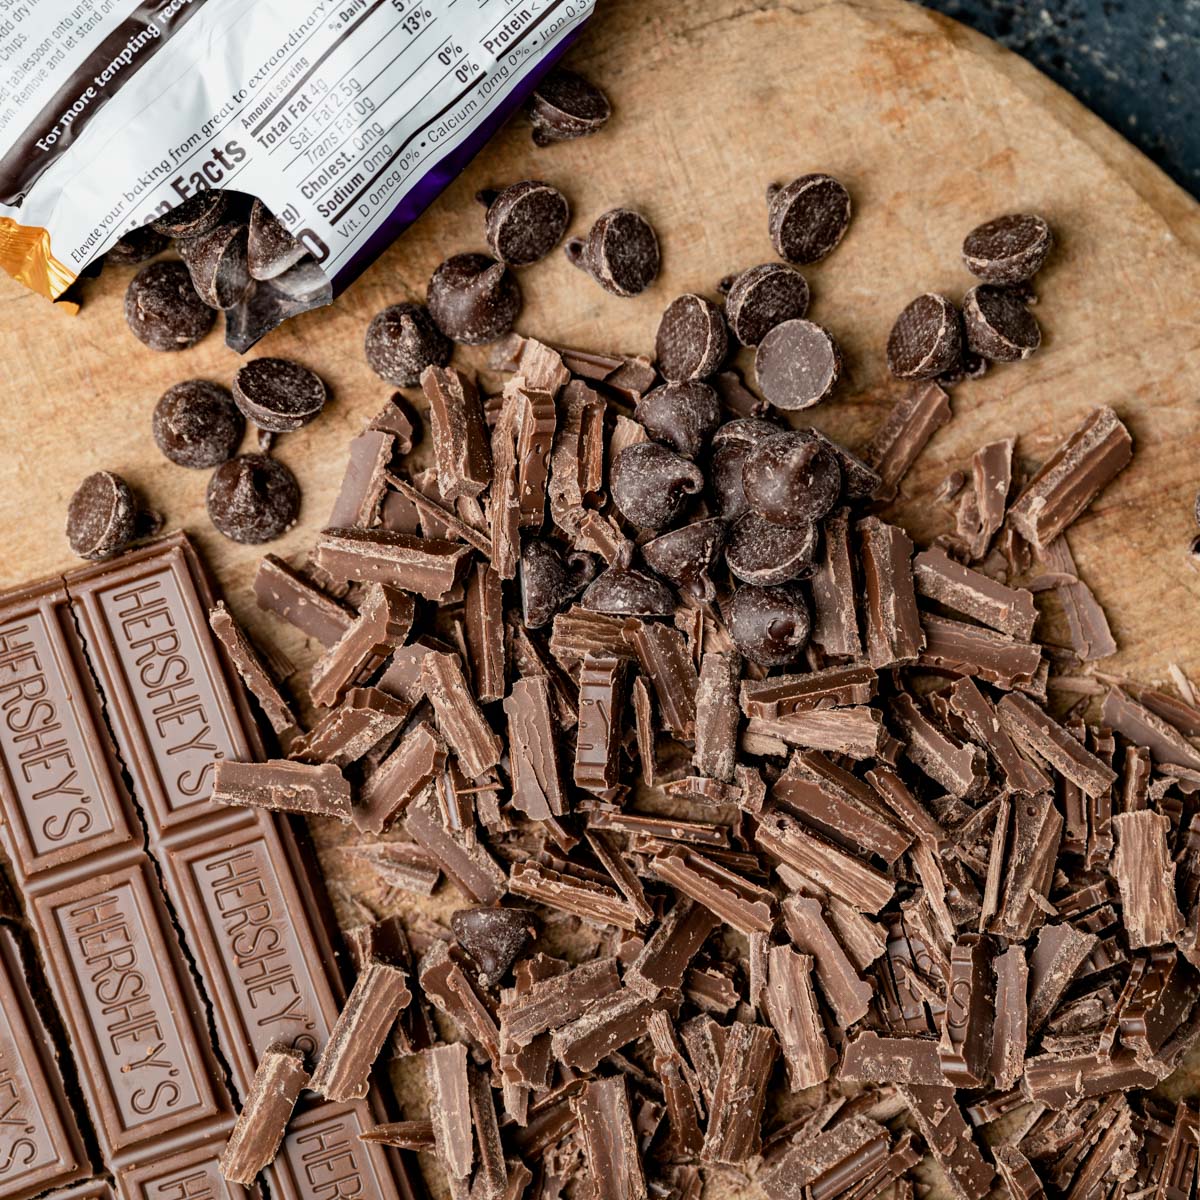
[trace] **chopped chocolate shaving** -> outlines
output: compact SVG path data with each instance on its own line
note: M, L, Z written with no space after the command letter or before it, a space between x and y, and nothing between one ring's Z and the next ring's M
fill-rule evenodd
M916 603L911 563L913 543L900 528L871 517L859 522L858 529L861 540L861 558L867 633L867 653L871 666L877 669L914 662L924 646L925 640Z
M247 689L254 696L275 733L281 735L297 727L299 723L290 705L280 691L270 670L253 644L225 607L224 603L219 601L209 614L209 625L223 646Z
M997 819L997 831L1007 849L1001 856L993 846L992 861L1004 863L997 915L989 927L991 931L1015 941L1027 938L1044 920L1063 823L1050 795L1017 798L1011 805L1011 832L1008 817Z
M761 1151L761 1120L777 1046L774 1034L766 1027L735 1022L728 1031L710 1106L710 1115L701 1156L704 1162L735 1166L743 1164Z
M1041 647L1034 643L1019 641L1007 635L977 626L924 612L920 618L926 639L918 661L922 667L956 676L973 676L1003 689L1028 688L1043 662Z
M391 465L396 447L396 439L391 433L370 428L351 441L347 464L340 489L328 522L333 528L370 527L378 523L381 507L387 487L387 473Z
M754 932L770 933L776 921L776 903L771 891L752 883L694 850L681 847L655 858L652 863L653 872L679 892L707 908L728 925L748 935Z
M582 878L576 878L534 863L517 863L511 869L508 886L511 893L535 900L549 908L575 915L601 926L611 925L633 932L641 927L642 921L638 912L617 889Z
M220 1173L229 1182L252 1188L259 1173L274 1160L283 1140L287 1125L300 1094L310 1081L303 1052L281 1042L268 1047L260 1060L248 1093L220 1160Z
M658 714L665 728L678 739L689 742L695 739L696 699L699 680L682 634L665 624L632 619L625 624L624 636L636 652L643 672L655 689Z
M1170 819L1160 813L1148 810L1117 814L1112 819L1117 841L1113 869L1121 895L1124 928L1132 949L1154 946L1173 941L1185 923L1177 905L1175 893L1175 865L1171 857L1168 840L1171 829Z
M942 548L931 548L916 555L912 563L916 589L921 595L938 603L949 609L1022 641L1029 641L1038 614L1031 593L1024 589L1011 588L952 560Z
M1137 745L1147 747L1156 763L1174 765L1200 771L1200 752L1168 721L1131 697L1120 688L1112 687L1105 696L1102 713L1104 723Z
M1032 796L1049 789L1052 782L1031 762L1022 756L1003 727L994 705L982 694L972 679L964 677L957 680L950 690L950 710L961 719L971 734L985 747L991 759L1002 773L1009 789L1014 792Z
M890 500L895 497L900 483L934 432L950 420L951 414L948 395L937 383L929 382L912 388L893 406L883 424L874 435L863 456L867 464L879 474L881 482L874 495L877 500Z
M786 946L775 946L770 949L768 957L768 976L763 999L765 1015L775 1030L787 1066L790 1088L795 1092L819 1084L828 1078L837 1056L830 1046L818 1007L812 981L813 959Z
M595 655L586 652L580 664L578 721L573 777L576 786L602 795L610 792L619 782L620 733L626 689L628 659L606 654Z
M775 676L765 680L742 682L740 696L741 707L746 716L768 719L817 708L850 706L867 704L876 697L878 690L878 674L873 668L864 663L845 666L835 666L802 674Z
M404 733L399 742L369 775L359 791L353 815L354 822L359 828L374 834L384 833L402 816L408 807L444 769L446 760L446 744L427 722L421 721Z
M607 1200L645 1200L648 1194L639 1148L632 1121L626 1082L621 1076L589 1081L569 1102L579 1123L589 1173L595 1182L595 1193Z
M466 1180L470 1175L474 1159L474 1145L470 1087L466 1046L458 1043L438 1047L425 1051L426 1078L432 1100L430 1108L433 1124L433 1134L439 1160L453 1179Z
M1065 536L1058 536L1044 548L1041 556L1050 570L1062 577L1054 586L1067 620L1071 647L1082 662L1093 661L1116 654L1117 647L1103 609L1086 583L1079 579L1073 558Z
M864 1017L870 1009L873 989L862 979L826 919L820 900L794 895L787 898L782 905L784 923L791 940L799 951L813 959L817 979L823 994L842 1028L849 1027Z
M435 1146L435 1137L431 1120L418 1119L399 1121L378 1125L358 1135L361 1141L390 1146L395 1148L416 1151L434 1150Z
M851 544L851 516L848 509L836 509L825 518L820 555L811 579L813 614L811 639L828 654L858 658L863 650L855 598L856 591Z
M565 612L555 616L549 646L550 653L563 668L569 670L580 663L587 655L616 657L632 659L636 653L624 634L626 622L624 618L590 612L578 606L573 606Z
M284 561L273 555L267 555L260 561L254 580L255 599L259 607L284 619L308 636L327 646L334 644L350 626L354 618L354 613L303 576L292 570Z
M1013 439L1009 438L987 444L976 451L972 458L972 487L963 494L958 511L958 533L964 539L966 551L970 562L985 559L993 539L1004 523L1012 480Z
M953 1087L900 1084L897 1089L907 1105L933 1155L943 1170L946 1181L955 1200L980 1200L990 1189L996 1173L984 1158L957 1104Z
M992 1085L998 1091L1007 1091L1017 1086L1024 1071L1028 1026L1027 1004L1029 975L1024 948L1015 943L992 960L995 979L995 1002L992 1045L989 1065L992 1076Z
M551 1036L551 1045L554 1056L568 1067L586 1072L593 1071L601 1060L646 1034L650 1017L656 1009L673 1006L668 996L651 1001L625 987L595 1001L582 1015L554 1030Z
M331 763L343 768L361 759L384 740L396 732L409 715L410 708L375 687L349 689L336 707L326 710L309 732L293 741L289 753L290 758L306 762Z
M442 599L458 582L470 551L468 547L444 539L426 538L380 529L326 529L317 540L316 562L334 578L351 581L385 583L434 601Z
M961 799L971 798L979 793L987 781L986 759L982 750L971 742L962 743L939 727L922 711L909 694L901 693L893 698L890 713L907 741L905 756L951 795Z
M423 657L421 668L421 683L437 717L440 731L469 776L478 779L499 763L504 747L482 713L467 684L457 655L432 652Z
M881 1035L869 1029L853 1034L843 1049L839 1077L848 1081L915 1085L940 1087L946 1084L937 1040L931 1037Z
M351 822L352 787L337 766L329 762L317 764L280 760L258 763L242 763L220 758L215 760L212 798L214 802L237 807L255 807L274 811L331 817L345 823Z
M422 482L420 487L389 471L386 478L389 489L383 502L381 523L385 529L398 533L414 534L418 527L430 538L458 538L487 558L491 556L492 543L489 537L435 500L424 491L432 481ZM401 526L393 517L393 501L412 513L413 520ZM459 505L467 502L460 498Z
M885 735L881 712L865 705L794 712L772 719L751 717L746 724L744 733L775 739L785 748L789 746L846 755L856 759L879 757Z
M505 873L481 844L469 846L446 830L427 789L423 795L408 806L404 820L405 827L413 840L426 850L460 891L474 902L483 904L496 902L503 896L508 881Z
M436 860L428 852L411 842L389 842L372 845L347 846L347 852L366 864L387 888L398 888L419 895L432 896L441 876L441 869Z
M1091 954L1098 940L1094 935L1082 931L1067 923L1042 925L1028 961L1029 980L1027 1026L1029 1036L1037 1035L1061 1002L1078 971Z

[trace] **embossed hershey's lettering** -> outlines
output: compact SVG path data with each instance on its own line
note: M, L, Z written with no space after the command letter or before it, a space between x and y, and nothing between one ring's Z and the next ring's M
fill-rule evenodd
M308 1182L311 1186L313 1200L346 1200L366 1194L362 1172L355 1155L359 1145L345 1121L337 1121L297 1135L296 1142L301 1149L300 1158Z
M82 836L91 831L97 815L90 772L77 756L78 731L65 726L47 676L48 666L53 666L50 648L40 632L25 622L0 629L0 736L3 752L24 810L24 819L38 853L49 849L69 838Z
M288 944L289 913L274 911L279 893L265 876L262 859L251 847L240 847L204 863L204 869L232 961L236 966L257 1028L268 1030L272 1040L282 1039L313 1056L319 1048L313 1016L305 1009L306 994L297 978L294 948Z
M152 578L112 594L118 631L130 656L131 680L147 707L142 717L147 724L147 733L162 743L155 749L161 765L174 760L174 778L164 781L184 797L193 798L210 791L214 759L225 752L213 733L213 724L193 667L196 657L190 646L185 647L174 616L178 606L166 592L161 578Z
M219 1178L215 1161L210 1165L203 1165L189 1171L185 1174L176 1176L169 1179L155 1182L149 1193L156 1200L215 1200Z
M9 1063L4 1046L0 1043L0 1181L13 1170L31 1166L42 1151L37 1139L31 1135L41 1132L37 1118L36 1097L24 1094L29 1081L22 1074L18 1074Z
M89 1010L95 1023L97 1036L107 1041L101 1052L117 1065L110 1075L129 1079L132 1085L123 1091L130 1110L138 1117L162 1116L184 1101L183 1073L174 1060L155 1003L154 990L139 960L139 948L147 946L131 925L120 895L111 891L81 902L68 909L69 928L91 985ZM149 970L164 969L166 964L149 964Z

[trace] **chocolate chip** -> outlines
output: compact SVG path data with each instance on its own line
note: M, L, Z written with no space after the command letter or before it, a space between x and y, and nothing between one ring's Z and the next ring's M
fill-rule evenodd
M715 598L715 588L708 572L717 560L725 542L725 522L718 518L709 518L686 525L661 535L645 543L641 548L642 557L651 569L681 589L689 592L702 602L711 603Z
M199 342L212 328L216 314L196 293L187 268L181 261L161 261L149 264L135 275L127 289L124 304L125 317L134 335L151 349L162 351L183 350Z
M719 399L714 389L698 380L679 383L670 383L654 389L639 400L635 408L635 417L655 440L665 442L683 456L694 459L705 447L720 423L721 413Z
M254 199L251 211L248 234L247 260L249 273L256 280L271 280L282 274L301 260L307 252L304 246L291 235L261 201Z
M763 667L781 666L794 661L807 645L811 628L811 617L807 602L797 586L776 586L770 587L742 586L735 594L726 612L728 632L737 647L745 657Z
M887 360L890 373L901 379L928 380L951 371L961 360L963 339L960 314L952 301L937 293L926 293L919 296L904 308L892 327L887 344Z
M693 294L685 294L672 301L661 317L656 336L656 358L660 374L670 382L680 382L710 375L720 366L728 351L728 336L724 318L719 308L703 297Z
M779 525L803 528L825 516L837 502L841 491L842 474L837 457L823 441L810 431L781 432L751 448L745 460L743 470L743 489L749 508L760 517Z
M165 250L169 244L169 238L149 225L144 225L127 232L105 253L104 262L114 266L134 265L148 260Z
M247 225L236 222L226 222L205 233L189 239L180 245L180 253L189 270L192 282L199 296L209 307L221 310L232 308L242 300L250 286L251 280L247 263Z
M713 453L710 470L710 478L721 515L729 521L748 510L743 483L743 470L745 461L751 448L782 431L777 424L758 418L743 418L723 424L712 437Z
M438 328L454 341L469 345L483 344L497 340L510 332L521 308L522 300L520 289L514 276L502 263L479 253L464 253L448 258L434 272L427 288L427 306Z
M612 499L623 516L638 528L655 530L666 528L680 516L689 498L700 491L704 482L703 474L694 463L655 442L644 442L624 447L611 466L609 480Z
M456 939L478 968L479 982L486 988L492 988L501 981L512 964L530 942L532 929L536 928L532 911L524 908L496 908L480 906L455 911L450 918L450 926Z
M209 517L216 529L230 539L245 544L263 543L279 537L294 525L299 515L300 493L296 479L290 470L277 460L262 454L243 454L229 460L215 470L207 487L206 504Z
M839 378L842 364L840 350L829 333L819 325L804 319L794 319L780 323L768 332L758 346L755 355L755 369L758 386L765 399L779 409L793 411L812 407L828 397Z
M536 145L542 146L591 134L601 128L611 116L611 105L603 91L575 72L560 68L547 74L534 90L526 104L526 111L533 125L533 139Z
M1028 310L1020 298L1007 288L981 283L964 296L963 315L968 348L990 361L1009 362L1029 358L1041 344L1041 332L1037 320Z
M668 616L674 611L675 601L668 587L659 580L636 570L614 566L609 568L596 578L583 594L580 603L586 610L612 615L643 616Z
M990 220L971 231L964 240L962 252L965 265L976 276L991 284L1014 284L1030 280L1042 266L1053 244L1053 235L1048 223L1039 216L1031 214L1009 214Z
M569 220L570 212L568 202L561 192L546 183L538 181L524 181L512 185L497 193L480 193L480 198L488 204L485 226L487 242L494 256L502 262L512 266L527 266L544 258L563 237Z
M132 489L120 476L108 471L99 471L85 478L74 493L68 505L66 535L72 551L83 558L94 560L109 558L124 549L137 535L138 504Z
M750 268L739 275L730 283L725 304L725 313L729 327L740 343L746 346L756 346L770 330L783 321L805 317L809 305L810 291L804 276L796 269L784 263L767 263Z
M310 422L322 411L327 399L327 389L322 380L311 370L291 360L264 356L244 364L235 374L233 382L233 396L243 414L261 428L277 433L293 431Z
M825 257L838 245L845 233L851 217L851 200L844 186L830 176L822 174L809 174L796 179L785 186L768 190L768 225L770 237L778 254L787 261L802 265L816 262Z
M160 450L172 462L188 468L211 468L227 460L235 453L244 433L244 419L228 390L214 383L196 379L175 384L162 395L155 408L152 423L153 437Z
M376 315L368 325L364 346L367 363L375 373L388 382L399 387L413 387L419 384L421 373L429 366L445 367L450 361L454 344L439 330L425 306L405 302L388 307Z
M227 206L227 198L222 191L213 189L201 192L185 200L166 214L150 223L155 230L171 238L187 238L197 236L214 228L221 222Z
M571 238L564 248L569 260L592 276L606 291L621 297L634 296L645 290L657 278L660 267L660 251L654 230L644 217L630 209L614 209L602 215L592 227L586 239Z
M787 527L767 520L748 510L734 521L728 532L725 550L726 562L733 575L743 582L764 586L779 584L809 576L815 566L819 541L819 529L814 521L798 527Z
M553 544L541 539L529 539L523 545L520 561L520 581L523 624L528 628L537 628L546 624L582 590L596 575L596 562L591 556L583 553L573 553L564 558Z

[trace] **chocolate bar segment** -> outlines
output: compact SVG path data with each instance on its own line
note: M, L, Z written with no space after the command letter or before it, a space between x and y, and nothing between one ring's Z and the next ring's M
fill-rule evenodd
M301 1091L310 1080L303 1053L278 1043L270 1047L260 1062L250 1089L221 1159L221 1172L226 1180L250 1186L261 1171L274 1160Z
M141 1162L119 1168L116 1173L118 1192L122 1200L256 1200L260 1195L259 1189L228 1181L220 1173L220 1156L225 1144L223 1136L174 1153L151 1153ZM294 1190L283 1194L297 1198L303 1194Z

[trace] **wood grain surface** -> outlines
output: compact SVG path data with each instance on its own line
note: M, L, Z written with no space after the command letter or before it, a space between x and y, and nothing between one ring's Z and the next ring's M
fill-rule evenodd
M364 364L361 341L369 318L388 303L421 298L432 267L452 252L485 248L476 190L533 176L560 186L572 202L574 234L614 205L637 207L660 231L665 267L656 287L634 300L611 298L559 254L519 274L526 300L520 330L583 348L651 352L659 312L680 291L714 292L723 275L774 257L766 229L765 186L816 169L836 174L852 192L856 214L847 238L829 259L806 271L815 297L811 315L833 332L845 352L846 374L833 399L808 417L853 447L862 445L900 392L886 376L882 350L891 321L909 299L927 289L960 296L973 282L958 258L963 234L1002 211L1035 210L1052 221L1059 245L1037 283L1044 347L1029 363L999 368L953 392L953 421L937 434L905 483L895 513L922 539L949 526L948 514L918 498L985 440L1017 434L1019 455L1036 463L1096 404L1112 404L1135 438L1135 462L1071 530L1077 564L1108 612L1121 652L1104 667L1161 681L1172 661L1200 675L1200 640L1194 636L1200 584L1186 557L1200 472L1200 208L1128 144L1018 58L951 21L897 0L695 0L598 0L598 15L571 60L610 92L616 115L600 136L538 150L524 121L514 121L370 271L329 309L305 315L267 338L251 353L292 356L321 372L333 399L317 423L279 439L276 453L296 471L305 493L302 521L272 552L298 557L323 525L342 474L346 444L391 392ZM306 666L314 652L255 607L248 587L262 550L226 542L207 523L203 503L207 474L173 466L158 453L149 431L152 408L165 387L192 376L228 383L239 361L215 333L189 352L155 355L131 337L121 312L129 270L112 270L88 285L81 315L70 319L7 279L0 281L0 527L4 532L0 585L72 565L62 531L67 499L83 474L102 467L124 474L174 526L196 535L240 618ZM346 898L359 886L332 834L316 830L344 917L354 919ZM454 908L455 893L445 888L436 912Z

